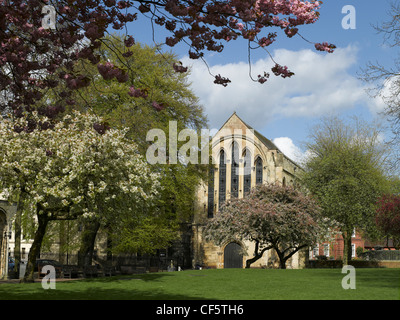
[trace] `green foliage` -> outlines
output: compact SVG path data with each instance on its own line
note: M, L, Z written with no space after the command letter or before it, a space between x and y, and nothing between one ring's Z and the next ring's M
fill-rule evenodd
M364 248L359 246L356 248L356 256L359 257L360 257L360 255L364 252Z
M373 218L375 214L377 198L390 187L388 178L385 174L385 151L380 143L379 136L379 131L370 124L355 121L349 124L337 118L327 118L322 120L321 125L313 129L312 138L307 146L311 155L307 160L302 181L311 193L316 196L323 210L324 215L333 219L340 223L343 232L351 232L355 227L371 231L374 227Z
M173 63L177 63L176 56L172 53L158 53L157 48L144 45L136 44L129 48L132 55L127 58L120 55L125 50L122 36L106 36L105 43L98 49L103 62L110 61L117 65L120 60L129 65L130 78L129 82L121 83L115 80L105 80L100 77L96 76L97 72L92 65L87 63L83 60L79 62L81 67L92 73L92 83L89 87L80 90L74 98L78 106L93 109L96 113L105 117L111 126L121 126L130 128L127 135L138 144L143 155L147 148L146 133L153 128L158 128L168 133L168 126L170 119L178 122L178 131L184 128L190 128L199 129L205 127L207 120L197 98L191 90L187 77L188 73L176 73L173 68ZM128 93L131 86L143 90L147 93L148 97L131 97ZM152 104L153 100L166 107L157 112Z
M155 253L156 249L165 248L169 246L171 242L177 238L178 225L174 221L170 221L162 217L147 217L135 222L129 218L118 221L119 226L117 227L118 232L114 233L112 239L115 244L112 249L112 253L138 253L143 254L147 253L151 254Z
M89 109L102 116L110 127L127 128L127 137L135 142L141 155L145 156L147 149L152 142L146 141L147 132L152 129L161 129L166 136L168 154L168 146L170 126L170 121L176 121L178 132L186 128L191 128L198 132L207 125L207 120L197 98L191 90L187 78L187 74L176 73L172 65L178 61L173 53L158 53L158 48L139 44L134 45L128 49L132 54L127 58L121 55L126 49L120 36L106 36L104 43L98 50L102 64L109 61L122 68L121 60L130 67L126 71L130 73L129 81L122 83L115 80L105 80L97 75L98 71L90 64L80 61L81 68L85 69L91 75L92 81L89 87L79 90L72 99L76 102L74 108ZM165 247L177 236L177 223L189 219L193 213L193 203L197 186L206 173L204 166L192 164L158 164L152 165L152 171L160 175L161 189L157 199L150 209L143 210L137 208L140 218L120 215L111 219L112 223L106 222L107 230L113 237L113 252L129 251L150 252L158 248ZM139 89L146 93L147 97L133 97L127 94L131 88ZM160 110L156 110L153 105L154 100L165 107ZM178 148L186 141L178 141ZM115 224L116 219L122 223ZM119 206L125 206L121 202Z
M127 83L120 83L114 80L106 80L94 76L92 85L85 89L81 90L76 98L80 105L88 105L97 113L106 118L110 126L123 127L128 127L127 136L137 144L140 152L144 157L151 142L145 140L148 131L155 128L160 129L166 134L166 142L169 138L170 121L176 121L178 133L185 128L191 128L198 131L206 126L207 120L197 98L190 89L186 74L174 72L173 63L177 63L176 56L171 53L158 53L157 48L136 44L128 49L133 53L129 58L122 57L120 53L125 51L123 40L120 36L109 36L99 51L103 61L111 61L117 64L121 59L129 65L129 71L134 74ZM163 191L161 199L164 210L181 214L187 217L188 209L192 208L195 190L201 178L205 177L206 172L204 167L199 165L178 163L171 165L153 165L153 171L159 172L162 176ZM147 98L133 98L126 94L131 86L144 90L149 94ZM156 111L152 105L153 100L166 106L163 110ZM83 68L89 68L93 66L81 62ZM178 149L185 142L181 140L178 144Z
M83 112L91 111L103 119L101 125L112 128L123 129L127 138L137 146L137 152L144 157L149 146L153 142L146 141L147 132L151 129L161 129L165 134L168 142L170 121L176 121L178 132L185 128L192 128L198 132L207 125L207 120L197 98L190 89L186 74L176 73L172 65L178 61L173 53L158 53L158 48L137 44L127 49L124 45L122 37L117 35L105 37L101 47L97 49L102 64L110 62L123 69L129 74L129 82L121 82L116 79L106 80L98 75L99 70L84 59L76 62L76 69L84 70L90 79L90 86L68 93L68 99L72 104L67 113L77 109ZM163 247L173 238L172 234L176 234L176 224L180 221L189 219L193 212L193 201L196 189L201 179L205 177L206 167L199 165L178 163L171 165L153 165L150 170L160 178L161 188L157 196L152 199L153 203L144 205L138 202L129 204L116 193L111 200L114 210L101 220L103 229L115 238L113 245L123 248L151 251L148 244L157 243ZM60 87L45 94L44 101L56 103L65 93L65 88ZM44 241L48 249L55 240L58 228L54 224L55 230L50 226ZM128 94L133 87L146 93L147 97L134 97ZM32 219L24 219L24 230L34 230L34 223ZM148 240L150 235L154 235L154 241L134 241L140 233ZM135 231L128 230L122 225L117 225L113 222L121 219ZM130 57L123 57L122 53L128 50L132 53ZM160 110L155 109L153 101L164 107ZM124 210L136 213L129 216L123 214ZM181 145L186 141L178 141L178 150ZM161 241L161 235L165 236L165 242ZM122 240L122 234L128 238ZM161 228L159 233L153 231Z
M310 142L306 145L310 155L304 165L302 180L303 184L316 198L322 209L322 214L337 222L344 239L344 261L351 259L351 234L355 228L370 237L376 237L377 231L375 223L375 216L378 198L392 188L393 184L390 180L388 175L389 171L386 165L388 152L381 143L379 128L372 124L355 119L350 124L339 118L324 118L319 125L312 129Z

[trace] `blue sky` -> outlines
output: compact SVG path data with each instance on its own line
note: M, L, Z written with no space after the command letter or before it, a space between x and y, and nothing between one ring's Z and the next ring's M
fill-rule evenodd
M306 38L313 42L327 42L335 44L338 48L331 54L317 52L312 45L297 36L289 40L282 33L275 43L268 48L277 62L288 67L296 75L289 79L283 79L273 76L263 85L251 81L248 76L247 46L245 41L232 41L227 43L222 53L207 53L204 57L213 73L228 76L233 82L225 88L215 85L204 64L187 58L187 46L179 44L171 49L185 64L191 66L192 71L189 78L192 83L192 88L199 98L209 119L210 128L219 128L234 111L246 122L270 139L275 141L280 148L291 157L296 157L295 152L304 152L301 145L306 139L311 126L315 124L321 116L329 114L347 115L357 115L368 120L378 117L378 113L383 110L384 104L378 99L371 98L366 93L367 84L358 79L357 75L368 61L374 62L378 60L386 66L390 66L396 57L396 51L383 44L383 37L375 31L372 26L389 20L390 2L387 0L376 1L369 0L325 0L321 7L319 21L312 25L301 27L299 31ZM129 31L138 41L152 44L150 24L142 20L131 25ZM270 69L272 62L264 51L257 50L252 53L253 76ZM345 5L352 5L356 11L356 29L343 29L341 20L347 15L341 12ZM162 43L165 35L160 28L155 30L155 40Z

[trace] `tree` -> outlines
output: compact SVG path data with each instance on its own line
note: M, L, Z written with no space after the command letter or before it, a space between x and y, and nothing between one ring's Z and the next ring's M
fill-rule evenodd
M389 194L387 195L383 195L378 201L379 208L377 208L376 223L378 228L387 239L392 238L393 242L395 248L399 249L400 245L400 195Z
M172 47L180 42L188 45L190 58L197 59L202 58L205 51L222 52L226 42L242 38L248 41L249 50L254 47L265 49L277 40L277 32L267 32L271 29L282 30L290 38L297 34L299 26L314 23L318 20L321 2L296 0L292 1L243 0L219 1L195 0L190 2L183 0L141 1L93 0L82 1L0 0L0 9L0 90L2 94L2 108L9 108L18 116L24 111L31 112L38 107L45 107L50 113L52 106L44 104L38 105L46 91L65 84L66 88L58 97L58 107L74 103L68 98L71 91L87 86L90 82L83 70L77 69L74 62L80 59L85 59L96 65L102 77L123 82L135 77L135 73L130 72L128 64L122 59L119 66L112 63L99 63L99 56L94 52L104 41L104 37L110 29L121 31L140 17L149 19L153 28L157 25L162 27L170 34L165 39L165 45ZM294 74L286 68L276 63L271 70L275 76L289 77ZM130 47L135 43L134 36L126 34L125 39L124 57L130 57ZM325 43L314 43L316 50L332 52L335 46ZM230 80L220 75L214 75L215 83L226 86ZM261 83L266 81L270 74L266 72L255 80ZM178 63L173 66L177 72L185 72L187 68ZM57 113L62 112L62 108L56 108ZM45 7L42 14L44 4L52 7Z
M263 253L270 249L274 249L279 257L281 269L285 269L287 260L300 250L314 245L328 235L327 220L321 219L320 209L312 197L306 195L290 186L282 186L278 184L271 184L267 185L258 185L243 199L234 198L228 201L222 209L220 213L210 220L205 227L206 239L214 241L218 245L228 240L236 239L243 241L247 240L253 242L255 246L253 257L246 261L246 268L262 257Z
M166 141L169 140L170 130L179 132L184 129L190 128L198 132L207 125L207 120L197 98L190 89L187 78L188 73L176 73L171 65L178 62L175 55L171 53L159 53L156 47L144 46L138 43L130 47L131 56L125 58L120 53L124 46L123 38L117 35L104 37L107 45L103 45L96 50L103 63L107 61L115 64L124 59L136 77L125 82L106 80L97 76L97 68L82 60L78 62L79 68L87 73L91 81L89 86L75 91L70 97L76 102L76 107L84 111L89 104L92 111L106 119L108 126L127 129L126 137L132 140L137 146L139 153L144 156L152 142L146 140L147 134L151 129L159 129L165 133ZM140 221L136 215L132 221L128 221L130 217L124 217L124 224L116 224L114 220L110 223L104 221L100 224L96 219L85 222L79 261L80 265L92 262L91 257L94 247L94 242L98 231L106 231L109 236L109 253L121 252L122 248L149 252L157 248L150 249L150 244L161 243L161 234L166 236L164 244L169 242L178 227L176 223L189 220L193 210L193 201L197 187L205 172L204 166L179 161L175 164L152 164L152 170L159 173L160 177L161 190L158 204L152 207L152 211L147 210L147 216ZM164 223L163 232L158 233L158 241L139 241L144 247L139 247L139 242L132 239L121 239L137 234L160 227L162 219ZM163 107L157 111L149 101L158 101ZM135 226L135 230L126 230L126 225ZM178 141L177 148L183 145L186 141ZM50 94L45 98L55 100L54 95ZM149 231L147 239L152 235L157 235ZM166 147L167 154L169 146L168 141ZM155 214L157 218L149 218ZM143 84L149 86L144 89ZM71 112L69 107L66 112Z
M397 56L393 61L392 66L385 65L379 60L374 62L370 61L361 71L360 75L360 79L364 81L370 85L369 92L372 97L380 97L386 105L383 113L389 120L393 134L393 138L386 144L391 147L396 156L391 159L393 167L398 168L400 164L400 149L398 148L400 136L400 106L399 102L400 86L400 61L396 52ZM400 44L400 35L399 31L400 25L399 17L400 13L400 4L395 1L391 1L390 18L386 21L380 24L373 26L378 33L383 35L383 44L388 48L398 48Z
M207 119L197 97L191 89L188 79L189 71L185 73L176 73L171 65L178 63L176 55L170 52L160 53L157 48L137 43L130 47L130 57L124 57L121 53L124 48L124 39L117 35L104 37L105 43L95 51L103 63L109 62L117 65L119 61L124 60L129 66L130 71L136 75L125 82L119 82L110 79L106 80L98 76L98 69L83 59L77 62L77 68L85 71L91 81L89 86L75 91L70 97L75 103L74 109L85 110L89 106L97 114L106 119L111 127L128 128L127 136L137 144L141 154L145 155L150 143L146 139L148 131L155 128L169 132L169 122L175 120L178 132L186 128L191 128L199 131L207 125ZM45 96L56 103L56 95ZM61 87L60 91L66 89Z
M54 220L89 219L93 217L107 218L115 217L122 202L125 214L135 215L137 210L149 206L158 193L159 175L151 172L144 158L139 155L135 144L125 138L126 130L110 129L104 132L104 124L100 118L87 114L82 114L76 111L73 115L66 115L63 120L48 128L27 133L23 130L15 130L16 126L20 128L29 127L31 122L44 123L48 120L34 112L27 118L20 118L17 123L3 118L0 123L0 160L2 164L0 168L0 189L5 191L10 200L22 195L30 200L33 214L30 221L35 224L34 240L28 256L28 263L24 280L29 281L33 280L35 261L38 254L49 222Z
M351 258L351 236L355 228L372 233L375 227L374 220L377 200L389 186L386 174L385 161L386 151L380 142L378 129L373 125L356 119L351 123L347 124L342 120L336 117L322 119L321 123L311 130L310 141L306 144L309 154L304 164L304 173L301 179L304 185L316 198L322 209L323 215L337 222L344 240L343 263L347 265Z

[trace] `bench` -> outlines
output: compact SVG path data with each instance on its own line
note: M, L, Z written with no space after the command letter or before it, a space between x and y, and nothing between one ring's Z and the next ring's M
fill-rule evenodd
M83 276L86 278L97 277L98 275L98 270L97 266L85 266L83 269Z
M80 273L82 273L81 269L76 266L70 265L64 265L63 268L63 277L66 278L72 279L73 278L78 278Z
M103 275L106 276L111 276L109 277L116 275L116 268L112 266L105 266L107 267L103 267Z

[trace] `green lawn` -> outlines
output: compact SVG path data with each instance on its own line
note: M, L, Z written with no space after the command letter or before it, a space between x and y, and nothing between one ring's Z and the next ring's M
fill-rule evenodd
M161 300L172 299L180 300L187 299L254 300L307 299L383 299L388 300L399 299L400 269L356 269L356 289L344 290L341 285L342 280L345 275L341 273L341 269L315 269L293 270L258 269L187 270L179 272L164 272L120 277L92 279L63 282L57 282L55 290L43 290L41 283L23 284L13 283L15 284L4 283L0 284L0 299L134 299L138 300L143 299Z

